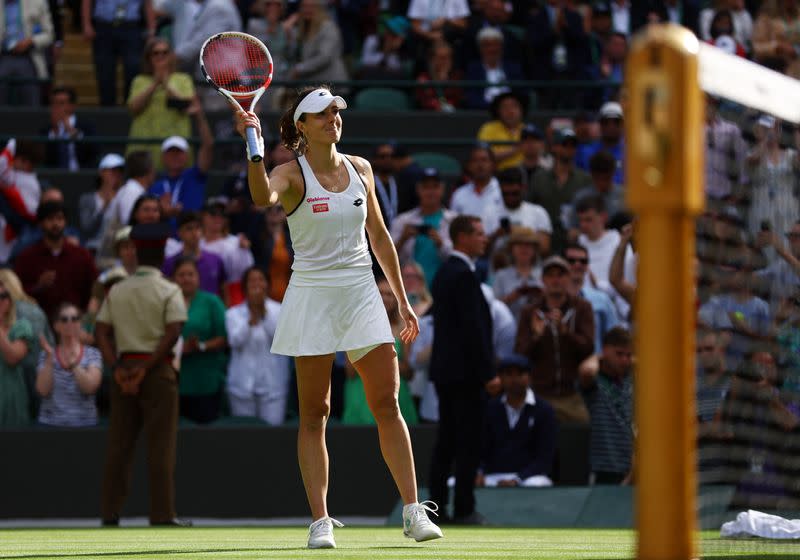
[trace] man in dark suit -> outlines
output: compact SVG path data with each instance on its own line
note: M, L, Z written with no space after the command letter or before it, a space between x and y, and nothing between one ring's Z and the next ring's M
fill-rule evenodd
M649 23L665 23L669 22L679 24L690 29L694 34L699 34L699 14L700 10L698 0L645 0L631 3L631 32L633 33Z
M75 171L82 168L94 167L96 156L94 144L81 142L85 137L93 135L95 131L94 126L90 123L78 118L75 114L77 95L74 89L69 87L57 87L52 90L50 97L50 125L40 130L40 134L54 140L62 140L58 142L49 142L47 146L45 162L47 166Z
M557 424L553 409L546 401L536 397L530 386L530 364L528 358L516 353L499 358L498 370L503 389L503 396L489 402L484 427L482 461L482 473L478 479L478 485L509 487L523 486L530 487L550 486L556 447Z
M468 524L486 524L485 520L475 509L474 487L481 449L481 438L487 390L493 393L499 391L499 382L494 373L494 358L491 313L474 271L473 260L484 254L487 242L480 218L468 215L461 215L452 220L449 231L454 246L451 255L439 268L432 284L434 339L429 369L430 378L435 384L439 400L439 430L431 464L430 485L431 499L445 507L448 502L447 479L455 462L455 492L453 522Z

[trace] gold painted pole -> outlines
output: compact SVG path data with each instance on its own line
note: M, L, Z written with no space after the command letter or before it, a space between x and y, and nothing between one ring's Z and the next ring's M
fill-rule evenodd
M626 70L626 139L628 204L638 217L635 239L639 262L637 279L635 344L637 357L635 399L637 431L636 448L636 517L639 560L686 560L694 557L696 482L695 446L696 440L694 345L695 306L693 261L695 253L695 217L703 210L703 127L704 99L698 85L698 40L691 32L677 25L650 26L633 40Z

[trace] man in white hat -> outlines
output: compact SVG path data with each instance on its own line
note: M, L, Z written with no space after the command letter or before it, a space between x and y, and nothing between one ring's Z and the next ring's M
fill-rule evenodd
M103 225L106 211L123 182L125 161L121 155L114 153L107 153L101 160L98 167L97 187L95 191L81 194L78 203L80 220L79 224L81 241L88 250L94 252L99 248L104 232Z
M589 162L593 155L600 151L606 151L613 155L617 163L617 168L613 179L615 184L624 184L624 172L623 168L624 154L623 121L623 108L618 102L610 101L602 105L598 115L600 124L601 138L594 142L581 146L576 155L576 164L578 168L589 171Z
M213 136L199 101L196 97L188 108L188 113L194 115L201 142L194 165L189 167L190 149L188 141L180 136L172 136L165 139L161 146L163 174L159 176L150 188L149 193L159 197L162 213L166 217L170 219L174 230L176 226L175 219L180 212L186 210L199 211L202 207L205 197L207 175L213 160Z

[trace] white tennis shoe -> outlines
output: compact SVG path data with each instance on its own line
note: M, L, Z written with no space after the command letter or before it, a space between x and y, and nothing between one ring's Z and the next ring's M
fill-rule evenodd
M309 529L308 548L311 549L336 548L335 541L333 535L333 530L334 526L339 527L345 527L342 523L330 517L326 516L315 521L310 525Z
M403 509L403 517L404 535L419 542L442 538L443 534L440 528L429 519L427 512L430 512L438 516L438 505L431 501L424 501L424 502L405 505Z

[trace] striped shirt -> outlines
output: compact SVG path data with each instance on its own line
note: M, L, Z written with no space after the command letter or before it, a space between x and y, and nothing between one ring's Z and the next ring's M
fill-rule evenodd
M53 388L49 396L42 399L38 421L42 424L65 427L74 427L93 426L97 424L97 411L95 403L95 395L85 395L80 390L71 371L64 369L58 359L53 359ZM89 346L84 346L79 364L81 368L96 367L102 370L102 360L99 352L96 348ZM39 357L38 368L42 367L46 358L45 352L41 352Z
M590 464L593 472L627 473L630 469L633 446L633 382L632 375L628 374L619 383L604 375L601 370L594 385L588 389L582 388L583 397L590 414L591 422L590 451Z

